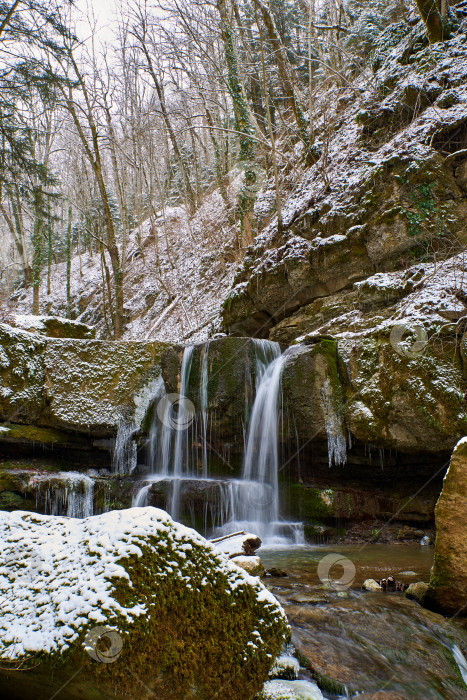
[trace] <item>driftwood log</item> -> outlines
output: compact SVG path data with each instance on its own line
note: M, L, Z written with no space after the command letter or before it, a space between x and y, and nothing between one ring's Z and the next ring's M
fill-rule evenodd
M260 538L254 534L243 531L239 531L234 533L210 540L211 543L231 558L238 556L254 556L256 551L260 548L262 542Z

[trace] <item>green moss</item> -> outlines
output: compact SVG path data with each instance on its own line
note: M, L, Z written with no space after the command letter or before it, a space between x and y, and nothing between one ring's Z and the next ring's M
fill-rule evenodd
M78 447L86 447L90 443L87 439L57 430L31 425L24 425L8 423L4 423L0 425L0 443L2 440L26 443L35 443L51 445L70 445Z
M15 510L23 510L24 503L24 499L18 494L12 491L0 491L0 510L4 510L8 511Z
M291 508L292 512L300 513L300 516L310 522L318 521L332 516L333 510L334 491L331 489L322 489L310 487L302 484L292 484L290 488ZM314 523L319 525L319 522Z
M277 606L258 598L259 591L245 581L232 585L232 574L220 568L210 550L187 537L175 540L169 531L137 541L143 556L132 555L119 561L129 574L129 581L123 578L112 578L112 597L124 607L143 606L144 614L130 623L125 617L107 615L106 624L117 629L123 643L121 654L115 663L95 663L81 646L87 629L95 626L91 620L81 628L80 640L62 654L32 654L28 662L31 671L15 679L17 693L47 671L57 687L64 680L73 679L73 670L81 669L77 681L84 688L80 696L72 681L67 688L68 697L92 700L97 697L146 697L146 688L150 688L153 697L162 700L178 700L189 697L205 700L221 688L224 697L234 700L247 700L260 690L276 657L290 637L290 631ZM185 543L192 545L187 558L180 546ZM176 574L170 575L169 563Z

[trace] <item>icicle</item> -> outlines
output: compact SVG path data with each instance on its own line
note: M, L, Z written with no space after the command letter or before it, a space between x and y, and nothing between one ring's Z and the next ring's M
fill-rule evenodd
M346 464L347 460L347 450L346 437L343 430L343 423L342 418L338 413L336 409L330 380L327 376L321 389L321 395L328 446L328 462L330 468L333 464L336 466L342 466Z
M121 419L118 424L117 434L114 447L112 466L113 472L123 475L131 474L136 467L137 459L137 446L133 439L135 433L137 429L133 420Z

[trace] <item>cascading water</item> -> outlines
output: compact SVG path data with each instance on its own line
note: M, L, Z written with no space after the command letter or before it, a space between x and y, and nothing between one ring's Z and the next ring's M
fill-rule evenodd
M46 514L66 516L76 518L84 518L93 515L94 509L94 481L92 477L76 472L60 472L53 475L39 478L35 476L31 478L30 486L36 496L36 508L42 501L44 505L44 510Z
M237 527L241 525L255 531L263 537L272 535L271 528L275 527L279 517L278 473L279 464L278 445L278 425L280 417L280 395L281 380L284 358L277 343L271 344L267 347L268 353L264 355L266 361L258 362L256 393L249 422L242 476L242 480L233 485L233 516Z
M183 505L185 513L202 502L204 530L214 529L223 534L242 528L254 531L265 541L275 540L285 534L299 542L303 536L301 524L279 521L279 494L278 481L279 459L279 426L281 418L281 376L287 354L281 355L279 344L264 340L254 340L255 359L253 377L248 366L245 378L245 447L242 475L240 479L210 477L208 467L209 428L210 420L208 400L209 366L209 342L201 348L199 367L199 411L195 412L193 405L187 397L189 393L194 347L184 348L180 375L180 394L155 396L156 408L150 439L150 457L154 471L143 484L133 499L133 506L143 506L153 501L153 486L157 482L157 490L164 493L164 506L175 519L181 518ZM254 401L251 396L254 383Z
M201 418L202 426L202 474L203 478L207 478L208 474L207 457L207 439L208 417L208 374L209 368L208 364L209 344L207 343L203 346L202 351L200 390Z
M263 540L270 543L283 541L284 535L289 535L297 543L303 541L303 528L301 523L291 523L279 520L279 436L278 431L282 413L281 388L282 371L287 357L287 352L282 354L278 343L267 341L256 341L261 352L257 354L256 393L249 420L242 476L240 481L232 482L232 522L227 525L234 529L247 529L259 534Z
M117 473L122 475L131 474L136 466L137 458L137 447L133 438L137 429L134 421L129 421L121 419L118 424L118 428L114 448L112 463L112 470Z

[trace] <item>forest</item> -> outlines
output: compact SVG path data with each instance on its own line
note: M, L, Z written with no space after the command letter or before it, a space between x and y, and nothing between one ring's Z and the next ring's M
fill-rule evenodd
M93 273L100 276L100 317L106 337L122 338L132 295L126 284L130 257L144 253L141 224L148 226L155 242L148 270L165 294L163 309L176 299L178 286L186 284L184 269L165 274L157 251L160 236L170 268L178 267L167 209L182 206L187 217L186 236L196 237L196 244L209 251L228 244L223 266L241 261L246 249L265 224L255 213L255 199L260 189L268 189L281 231L283 203L309 166L319 161L324 187L328 187L329 139L339 118L338 104L350 88L357 97L374 84L372 62L383 29L414 23L420 10L432 41L447 37L455 19L448 3L418 2L418 8L402 1L257 2L174 2L157 6L149 2L119 3L103 38L92 10L67 2L20 2L2 3L0 32L2 160L0 174L1 277L4 303L17 287L31 289L33 314L52 309L54 281L61 291L59 313L75 319L82 312L72 295L73 258L79 255L81 277L83 254L93 260ZM209 197L214 192L221 197L221 210L210 211ZM164 235L155 235L155 220L163 216ZM184 309L186 327L197 326Z
M0 0L0 696L6 700L361 700L463 700L467 692L467 0Z

